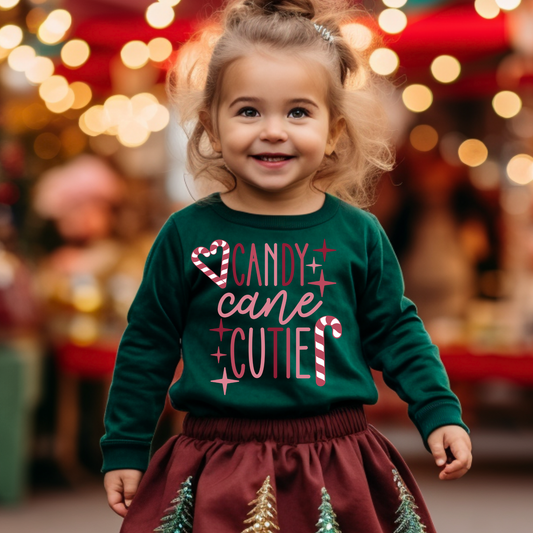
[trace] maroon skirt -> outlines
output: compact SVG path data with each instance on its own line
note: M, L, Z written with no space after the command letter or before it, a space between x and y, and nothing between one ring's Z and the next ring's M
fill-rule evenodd
M395 447L374 426L367 424L363 405L335 409L325 415L288 419L199 418L187 413L184 422L183 433L170 438L153 456L125 517L120 533L182 532L191 533L350 533L436 533L419 488L407 465Z

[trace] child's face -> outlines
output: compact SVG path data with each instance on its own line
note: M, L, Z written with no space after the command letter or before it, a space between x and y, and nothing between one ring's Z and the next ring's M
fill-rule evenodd
M322 161L325 153L331 153L334 147L334 140L330 134L329 112L326 100L327 88L324 71L316 62L280 54L256 54L241 58L228 67L222 79L220 101L218 112L218 138L212 138L213 149L221 151L226 164L236 176L238 188L251 188L264 193L280 193L308 188L309 182Z

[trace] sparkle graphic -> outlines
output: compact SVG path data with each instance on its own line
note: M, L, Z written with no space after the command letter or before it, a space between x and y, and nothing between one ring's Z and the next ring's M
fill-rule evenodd
M232 329L226 328L223 327L223 322L221 317L219 327L217 328L210 329L210 331L214 331L218 332L220 336L220 340L222 341L224 332L228 331L232 331Z
M312 251L314 251L321 252L323 255L323 259L325 263L326 260L326 254L329 252L337 251L335 249L331 249L327 248L326 244L326 240L324 239L323 247L320 249L316 249Z
M226 396L227 384L232 383L236 383L240 381L238 380L227 379L226 367L225 369L224 367L223 376L221 379L215 380L211 380L211 382L220 383L223 385L224 393Z
M318 264L315 262L315 258L313 256L313 262L310 264L305 265L313 268L313 274L315 274L315 268L323 265Z
M228 354L224 354L220 352L220 347L217 347L217 352L209 355L214 356L218 357L217 358L217 362L219 363L220 362L220 358L221 356L225 356Z
M336 284L336 282L325 281L324 278L323 270L321 271L320 280L318 281L312 282L308 282L308 284L312 284L320 286L321 296L322 297L323 297L324 287L327 285Z

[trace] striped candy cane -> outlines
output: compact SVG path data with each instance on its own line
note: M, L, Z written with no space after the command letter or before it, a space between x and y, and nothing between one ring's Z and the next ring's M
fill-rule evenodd
M326 380L325 371L324 334L324 330L326 326L331 326L334 338L339 338L342 334L342 326L338 319L332 316L323 316L316 322L315 329L315 361L316 383L319 387L325 385Z
M209 277L214 282L221 288L226 288L230 250L228 243L223 240L214 240L210 247L210 251L203 247L202 246L198 247L192 252L191 257L193 264ZM222 259L220 276L218 276L199 259L198 260L199 253L208 258L211 254L216 254L218 247L222 247Z

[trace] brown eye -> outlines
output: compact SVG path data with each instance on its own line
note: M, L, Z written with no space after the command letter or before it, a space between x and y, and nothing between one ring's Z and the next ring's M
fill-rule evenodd
M253 118L257 116L258 112L254 108L250 107L246 107L241 109L238 114L244 116L244 117Z
M293 115L293 118L303 118L310 115L309 114L309 113L305 108L299 107L290 111L289 115Z

